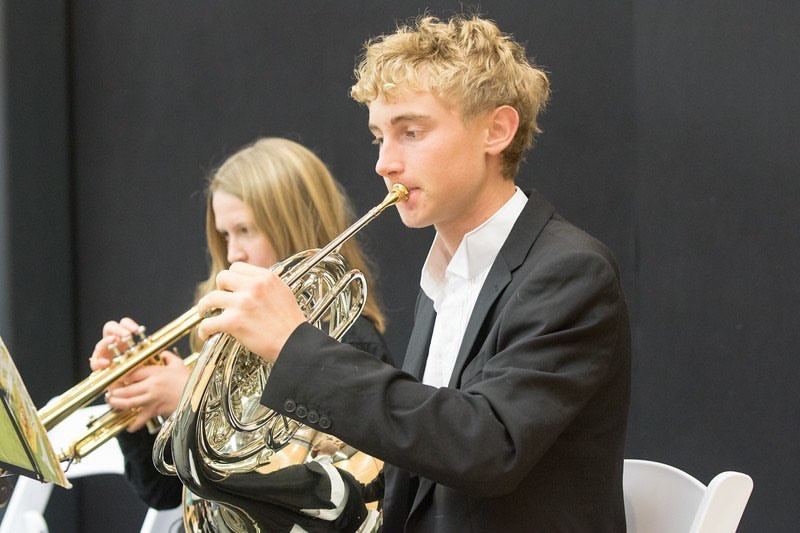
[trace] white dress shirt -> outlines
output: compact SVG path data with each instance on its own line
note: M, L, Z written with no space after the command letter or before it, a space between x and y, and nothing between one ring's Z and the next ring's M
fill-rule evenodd
M448 386L470 315L490 268L527 201L525 194L517 187L515 193L503 206L481 225L465 235L451 258L437 232L422 271L420 285L425 294L433 301L436 317L422 383L439 387Z

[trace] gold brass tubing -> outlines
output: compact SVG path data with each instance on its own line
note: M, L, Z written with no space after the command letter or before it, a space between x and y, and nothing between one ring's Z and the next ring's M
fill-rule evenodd
M77 438L64 450L59 453L59 461L69 461L80 462L81 459L124 430L133 422L138 414L138 409L124 410L116 410L110 409L100 416L89 421L85 432ZM183 359L184 365L190 369L196 361L199 354L196 352ZM155 417L148 422L154 424L148 428L152 433L160 429L160 424Z
M92 372L89 376L40 409L38 413L44 427L48 431L78 409L85 406L98 397L113 383L129 372L160 352L166 349L188 333L202 318L194 306L183 314L120 356L120 360L113 362L110 367Z

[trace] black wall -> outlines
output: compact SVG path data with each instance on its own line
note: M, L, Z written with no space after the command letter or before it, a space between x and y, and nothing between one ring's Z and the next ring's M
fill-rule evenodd
M794 204L800 196L798 65L800 5L794 1L730 2L581 1L484 3L481 10L526 44L530 54L551 73L554 95L543 121L544 133L524 168L520 185L541 189L567 218L608 243L619 257L632 312L635 346L634 379L627 456L663 461L688 470L706 483L720 470L740 470L753 476L756 485L740 531L793 531L800 517L794 382L800 373L797 312L800 215ZM6 256L0 259L10 285L0 293L9 311L0 326L37 406L89 373L86 360L105 320L131 315L154 330L190 306L193 287L205 274L202 183L206 174L237 148L261 135L289 136L316 150L346 187L360 214L384 196L364 111L347 97L355 56L367 37L392 30L396 21L423 11L445 16L460 9L461 2L255 2L29 2L6 0L0 51L5 50L5 176L0 158L0 186L6 190ZM391 321L388 337L398 359L402 357L422 263L433 232L406 230L391 212L364 230L363 242L380 267L380 290ZM111 490L133 499L125 484L103 479L57 494L47 521L76 522L75 531L100 531L105 519L96 512ZM125 522L117 531L137 531L144 508L134 503L130 512L112 512Z
M754 477L754 491L743 519L742 531L794 531L800 519L797 405L800 341L797 301L800 294L800 209L800 92L797 85L800 74L800 3L796 2L636 2L634 10L636 83L636 252L634 293L636 349L634 395L628 453L679 464L705 481L723 469L741 470Z

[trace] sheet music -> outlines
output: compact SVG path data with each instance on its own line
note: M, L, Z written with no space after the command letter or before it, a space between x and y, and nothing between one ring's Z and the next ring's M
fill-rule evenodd
M46 432L24 384L1 337L0 340L0 466L16 473L69 488L71 487L61 468Z

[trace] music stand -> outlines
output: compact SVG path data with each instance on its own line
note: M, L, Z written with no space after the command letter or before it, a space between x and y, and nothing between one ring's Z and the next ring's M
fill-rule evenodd
M50 482L65 488L71 487L58 462L55 452L22 380L4 343L0 337L0 478L7 476L11 472L45 482Z

